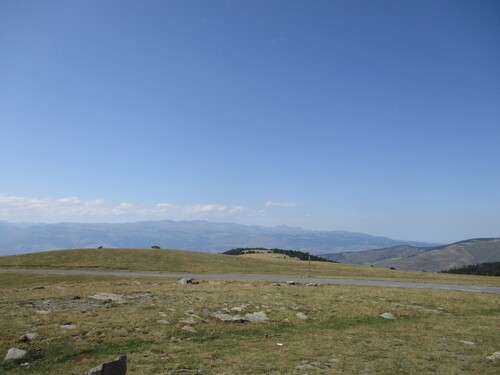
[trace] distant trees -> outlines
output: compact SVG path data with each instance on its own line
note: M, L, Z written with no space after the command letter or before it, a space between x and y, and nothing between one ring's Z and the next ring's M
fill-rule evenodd
M161 249L161 247L157 245L155 245L150 248L154 249Z
M484 262L486 263L468 265L457 268L453 268L448 270L439 271L442 273L463 274L473 275L492 276L500 276L500 262Z
M306 252L299 251L295 250L288 250L275 248L271 249L263 248L235 248L222 253L228 255L234 255L251 254L256 253L259 251L266 251L270 253L283 254L281 255L288 256L293 258L297 258L300 260L309 260L316 261L326 262L339 263L338 262L326 259L319 256L313 255Z

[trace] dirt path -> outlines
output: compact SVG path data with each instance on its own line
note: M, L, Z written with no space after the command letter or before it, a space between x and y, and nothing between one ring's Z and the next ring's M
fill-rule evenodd
M426 289L431 289L457 291L491 293L500 294L500 287L451 284L427 283L404 282L394 281L369 280L334 278L321 278L311 277L289 276L257 275L229 275L177 273L134 272L128 271L102 271L80 270L52 269L30 269L0 268L0 273L26 273L49 274L76 275L99 275L129 277L186 278L200 279L233 280L260 281L281 282L294 281L298 283L311 283L334 284L387 287Z

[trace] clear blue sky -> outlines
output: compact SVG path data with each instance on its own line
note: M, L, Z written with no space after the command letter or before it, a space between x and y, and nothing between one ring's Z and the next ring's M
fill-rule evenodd
M300 226L309 229L357 231L400 239L441 242L500 235L500 1L288 1L29 1L5 0L0 3L0 220L41 222L114 222L153 219L201 219L249 224Z

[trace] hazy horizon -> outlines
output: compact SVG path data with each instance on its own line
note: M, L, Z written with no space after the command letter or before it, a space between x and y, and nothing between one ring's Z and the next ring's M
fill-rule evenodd
M244 2L210 1L77 1L23 2L8 0L0 2L0 220L15 222L118 222L152 220L196 220L270 226L285 225L312 230L342 230L406 240L440 243L500 235L500 64L500 3L491 1L364 1L259 1Z

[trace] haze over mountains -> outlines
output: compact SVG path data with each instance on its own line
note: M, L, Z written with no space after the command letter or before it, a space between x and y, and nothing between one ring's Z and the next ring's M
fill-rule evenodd
M344 231L319 231L285 226L269 227L199 221L179 221L164 220L113 224L93 223L73 223L39 224L13 223L0 220L0 255L4 255L73 248L84 248L101 246L113 247L147 248L155 245L167 248L201 251L220 252L239 247L255 247L278 248L307 251L313 254L333 253L345 251L355 251L403 245L420 246L428 246L437 245L422 242L393 240L389 238Z

